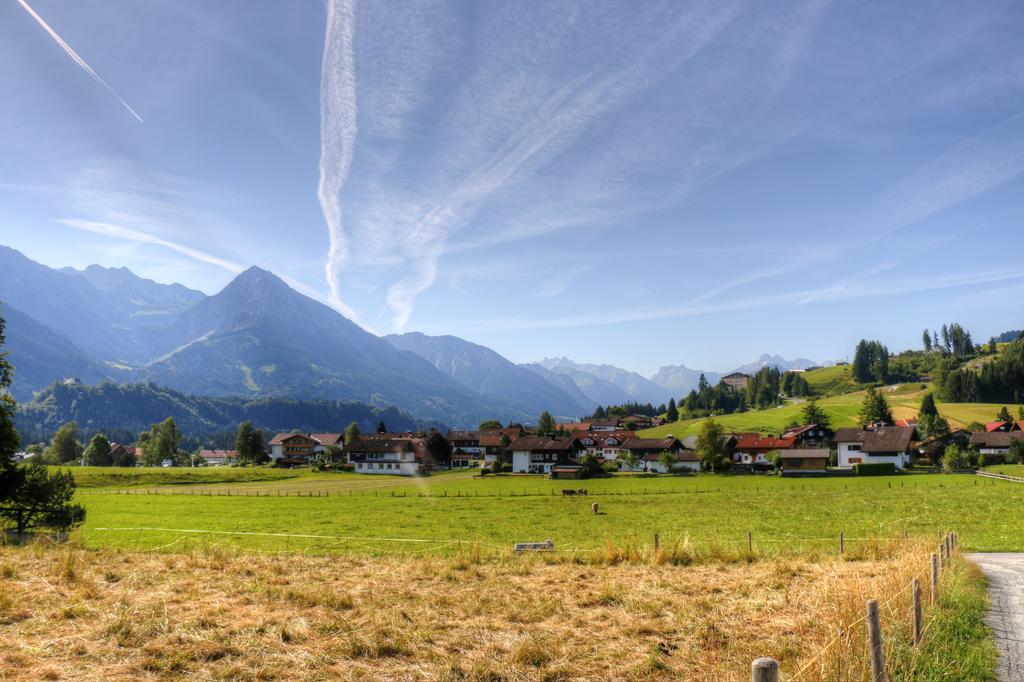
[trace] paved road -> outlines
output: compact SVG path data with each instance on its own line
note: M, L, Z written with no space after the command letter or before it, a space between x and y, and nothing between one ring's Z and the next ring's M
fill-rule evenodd
M990 581L991 608L985 620L993 630L1000 653L998 672L1000 682L1019 682L1024 679L1024 553L977 553L969 555L982 569Z

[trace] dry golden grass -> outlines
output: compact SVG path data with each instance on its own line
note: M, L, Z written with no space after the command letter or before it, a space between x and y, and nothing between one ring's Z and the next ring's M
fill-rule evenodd
M865 597L893 595L927 566L924 547L881 543L858 556L794 558L762 562L676 547L655 556L609 547L603 558L515 557L482 561L472 549L455 558L323 558L229 555L216 551L192 554L153 554L37 546L0 550L0 679L155 679L189 675L202 679L416 679L459 680L655 679L748 680L750 660L768 654L783 661L783 670L792 674L835 636L838 627L862 616ZM849 656L836 646L825 660L829 679L860 679L853 669L863 658L861 630Z

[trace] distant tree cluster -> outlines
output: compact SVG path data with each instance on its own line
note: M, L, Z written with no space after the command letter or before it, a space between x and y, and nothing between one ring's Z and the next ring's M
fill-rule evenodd
M985 364L978 371L968 368L956 369L943 373L940 384L940 394L943 399L950 402L1006 402L1019 403L1024 402L1024 346L1024 339L1013 342L998 356Z
M710 414L725 414L742 411L746 408L745 393L741 391L737 391L723 382L711 387L705 376L701 373L698 383L698 387L690 392L685 398L680 401L682 416L692 417Z
M857 344L852 365L852 372L855 380L862 383L881 382L887 381L889 377L889 351L880 341L868 341L863 339Z
M810 386L807 381L801 373L793 372L785 372L782 374L781 387L781 392L785 395L791 397L806 397L812 394Z
M270 460L266 450L266 445L263 433L260 429L255 429L250 421L244 421L239 426L236 436L235 449L238 453L237 465L244 465L261 464Z
M584 417L584 419L607 419L615 417L623 417L633 415L640 415L650 417L654 417L666 413L668 408L664 404L656 406L651 403L628 402L618 405L610 405L606 407L598 405L591 415Z

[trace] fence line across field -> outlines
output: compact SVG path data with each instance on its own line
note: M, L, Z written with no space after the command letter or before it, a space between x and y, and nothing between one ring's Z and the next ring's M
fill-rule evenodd
M197 487L223 485L215 483L184 483L153 487L112 488L93 490L78 490L78 495L151 495L225 497L285 497L308 498L354 497L428 498L432 499L457 498L505 498L562 497L562 489L552 488L546 491L515 490L484 492L459 489L425 493L421 491L396 490L396 486L385 486L354 489L294 489ZM599 490L588 490L587 496L603 496L682 495L715 494L739 495L743 493L755 493L784 495L805 492L832 491L831 486L815 489L813 484L802 484L798 487L785 487L755 486L724 490L720 487L699 488L690 490L671 489ZM979 472L973 483L967 482L952 484L942 482L920 486L924 488L956 488L977 487L982 479L989 479L990 485L996 485L996 481L1011 481L1024 482L1024 478L1020 478ZM900 481L900 486L888 486L889 490L913 490L919 487L916 481Z

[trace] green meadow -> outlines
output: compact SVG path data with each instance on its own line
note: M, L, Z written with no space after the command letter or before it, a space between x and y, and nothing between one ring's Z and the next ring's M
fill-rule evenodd
M745 549L750 531L756 551L766 554L835 551L841 530L848 546L911 535L936 538L942 529L958 528L964 548L980 551L1018 551L1024 548L1024 526L1016 518L1024 499L1024 485L965 475L908 474L873 478L790 479L767 476L700 475L680 477L621 476L585 481L552 481L536 476L473 477L467 472L415 478L304 473L289 479L122 488L81 488L77 497L89 513L79 536L86 546L177 551L211 546L273 552L286 551L370 555L453 553L473 544L488 552L507 553L513 543L552 539L560 552L593 552L609 547L649 547L656 532L665 548L679 543L736 550ZM563 496L561 490L586 487L588 496Z

